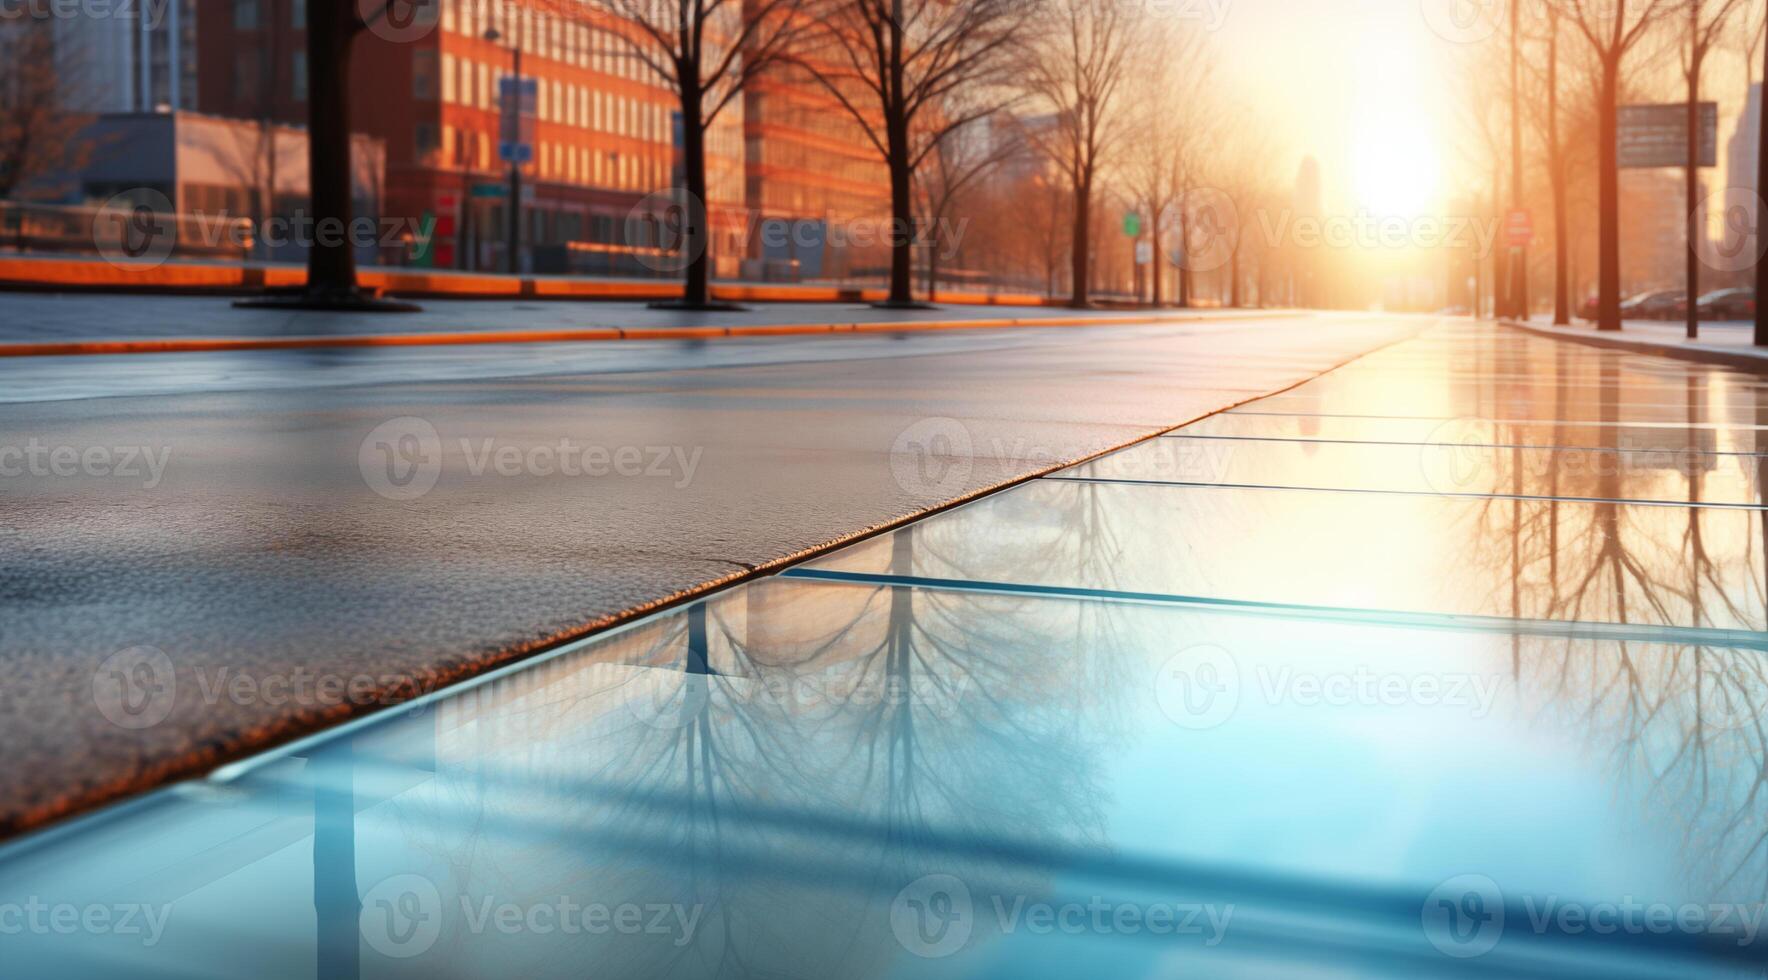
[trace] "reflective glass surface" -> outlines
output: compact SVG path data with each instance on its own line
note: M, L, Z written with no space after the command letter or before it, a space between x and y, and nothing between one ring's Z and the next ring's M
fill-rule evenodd
M0 901L143 910L133 931L78 943L52 933L8 939L11 968L215 976L1190 975L1271 976L1329 958L1367 976L1460 975L1454 931L1420 912L1469 880L1512 919L1477 964L1492 975L1550 975L1566 959L1611 975L1744 975L1747 959L1726 933L1602 939L1558 923L1528 925L1544 904L1748 907L1763 900L1762 748L1749 707L1768 697L1757 651L1291 620L1129 603L769 580L656 618L600 642L180 792L165 793L5 859Z

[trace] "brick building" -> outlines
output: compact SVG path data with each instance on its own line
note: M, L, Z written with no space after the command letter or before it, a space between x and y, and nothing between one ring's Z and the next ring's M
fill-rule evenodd
M431 258L436 267L502 268L508 167L498 156L498 87L521 50L521 75L539 83L533 162L523 169L527 264L545 271L635 273L647 233L629 219L647 196L673 186L677 135L674 93L616 39L622 24L596 5L570 0L442 0L440 22L408 40L390 29L363 33L354 48L352 120L356 128L385 142L387 215L437 217L438 241ZM713 214L715 275L733 277L744 272L743 258L762 258L750 215L840 221L889 199L882 167L864 168L868 147L859 144L808 79L773 73L722 112L708 136L708 203ZM204 112L298 123L306 119L305 0L208 0L199 40L199 106Z

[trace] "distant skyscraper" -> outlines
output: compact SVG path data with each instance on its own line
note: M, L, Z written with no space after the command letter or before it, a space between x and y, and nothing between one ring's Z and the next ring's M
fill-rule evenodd
M1305 156L1301 162L1296 180L1294 205L1299 215L1306 216L1319 216L1322 208L1322 195L1320 169L1317 160L1311 156Z
M1320 289L1320 269L1319 256L1312 250L1296 248L1293 263L1295 302L1304 307L1315 308L1325 305ZM1301 162L1296 179L1293 204L1298 217L1317 218L1321 216L1323 207L1320 168L1316 158L1306 155Z
M78 16L55 21L56 64L65 109L83 112L139 112L195 108L197 96L195 51L197 24L195 0L173 0L167 3L116 4Z
M1754 83L1750 87L1747 101L1727 148L1727 161L1726 186L1754 190L1757 182L1757 155L1762 93L1762 83Z

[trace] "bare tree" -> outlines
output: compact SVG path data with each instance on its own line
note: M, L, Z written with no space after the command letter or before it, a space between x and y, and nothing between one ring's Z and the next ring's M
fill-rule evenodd
M990 116L949 133L934 145L929 167L916 168L916 184L920 205L918 209L928 237L928 253L926 274L928 302L937 302L939 254L943 246L958 247L955 237L947 239L946 224L956 204L979 180L1022 152L1022 136L1017 129L1004 125L1002 117Z
M1168 21L1151 24L1150 41L1142 51L1135 79L1136 118L1122 177L1138 207L1149 216L1149 232L1154 246L1151 301L1157 307L1163 304L1164 236L1172 231L1173 211L1185 189L1187 167L1203 126L1203 93L1213 69L1201 31Z
M68 158L79 151L77 133L90 122L90 116L62 111L61 96L71 86L66 74L75 69L66 57L57 62L52 21L46 15L0 20L0 200L13 198L32 179L69 166L78 166Z
M792 60L819 81L851 117L886 163L890 178L892 207L890 290L884 306L913 306L912 277L915 177L921 166L958 132L1001 109L1012 97L999 83L1023 18L1023 4L1014 0L835 0L820 9L815 40Z
M1034 22L1023 70L1027 90L1053 115L1052 125L1034 132L1044 151L1063 173L1073 193L1072 251L1072 306L1090 306L1091 232L1093 195L1103 171L1120 146L1132 120L1119 106L1144 26L1133 5L1116 0L1045 0L1031 15Z
M809 29L804 22L808 0L593 0L594 4L629 23L630 28L611 32L624 53L646 66L676 92L682 123L682 157L685 195L681 245L686 255L684 294L680 303L664 304L694 310L718 309L710 294L711 239L707 200L706 136L719 114L736 100L749 81L784 58L793 39Z
M1686 89L1687 154L1684 168L1687 235L1685 263L1686 293L1686 338L1693 340L1698 334L1699 257L1698 242L1705 236L1704 209L1698 201L1701 133L1700 120L1700 79L1705 59L1719 41L1721 30L1739 9L1741 0L1681 0L1687 17L1687 45L1683 52L1682 66Z
M1556 0L1564 5L1567 17L1587 41L1598 62L1599 78L1597 101L1598 129L1598 330L1615 331L1621 328L1619 307L1621 283L1619 244L1619 186L1617 142L1618 102L1624 59L1666 8L1666 0Z

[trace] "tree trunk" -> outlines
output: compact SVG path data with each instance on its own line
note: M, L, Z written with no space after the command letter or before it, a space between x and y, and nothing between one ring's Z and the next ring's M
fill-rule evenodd
M681 107L683 114L683 164L686 194L683 248L688 251L682 304L689 307L704 307L711 304L710 283L711 258L705 151L705 124L703 118L703 95L698 83L698 66L681 72Z
M890 233L891 267L889 291L887 305L898 306L909 305L914 302L912 291L913 219L911 194L912 176L907 159L907 135L905 126L900 145L898 141L898 127L893 124L890 128L890 158L889 163L892 215Z
M1238 240L1230 257L1230 278L1229 301L1232 308L1240 308L1242 304L1242 294L1240 256Z
M1178 272L1178 307L1183 308L1190 308L1193 302L1194 284L1190 267L1188 224L1188 215L1182 203L1175 217L1179 224L1178 236L1181 250L1181 261Z
M1075 181L1074 224L1072 231L1072 247L1071 264L1072 279L1071 307L1084 308L1090 305L1089 281L1090 253L1090 204L1091 190L1090 177Z
M1549 37L1548 64L1548 96L1549 160L1551 191L1553 197L1555 248L1554 324L1564 326L1570 323L1568 262L1570 238L1568 227L1567 178L1563 147L1560 140L1558 113L1558 69L1557 20L1553 20Z
M1685 261L1686 308L1685 335L1690 341L1698 338L1698 312L1696 304L1700 282L1698 242L1705 231L1701 206L1698 200L1698 178L1700 138L1699 119L1699 83L1703 52L1698 50L1698 39L1692 52L1687 77L1685 195L1687 234ZM1690 6L1694 29L1698 30L1699 4Z
M317 231L309 247L306 291L309 296L355 294L357 287L353 245L348 234L317 234L321 224L339 221L347 231L353 215L348 71L354 38L361 27L354 4L314 1L307 5L309 80L309 133L308 146L311 206Z
M1598 329L1602 331L1621 330L1618 181L1618 165L1616 141L1618 80L1620 52L1603 55L1599 100L1598 156L1599 160L1599 216Z
M935 213L930 219L933 224L928 245L927 270L927 303L937 303L938 264L940 245L938 234L941 218L941 213Z
M1152 279L1151 294L1153 308L1160 308L1163 303L1162 274L1164 262L1160 254L1161 230L1161 211L1151 207L1150 231L1151 241L1149 272Z

